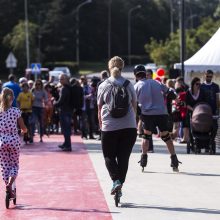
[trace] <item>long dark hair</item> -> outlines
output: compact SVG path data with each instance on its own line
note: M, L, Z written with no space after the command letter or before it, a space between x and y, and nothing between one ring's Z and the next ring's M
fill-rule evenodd
M194 77L191 82L191 91L193 95L194 93L194 92L193 88L195 84L199 81L200 81L200 78L196 77Z

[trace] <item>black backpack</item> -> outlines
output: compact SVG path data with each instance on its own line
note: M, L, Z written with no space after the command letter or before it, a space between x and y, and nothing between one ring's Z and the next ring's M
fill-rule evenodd
M121 85L117 85L112 82L109 80L106 81L109 83L110 83L112 88L111 87L110 96L110 101L108 104L108 109L110 113L113 118L120 118L126 115L128 111L129 107L129 95L126 87L127 87L130 82L131 81L127 80L123 83L122 87Z

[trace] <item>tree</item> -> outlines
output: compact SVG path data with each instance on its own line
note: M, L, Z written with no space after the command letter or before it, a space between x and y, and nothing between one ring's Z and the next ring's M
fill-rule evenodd
M25 33L25 21L21 20L20 20L18 24L13 28L12 32L7 34L3 39L3 44L16 54L15 55L18 59L18 64L20 68L24 69L26 65L26 55L25 38L26 40ZM29 36L30 60L35 60L36 54L36 40L35 38L38 27L36 24L29 22L28 26L29 28Z
M160 65L165 65L169 68L170 68L174 65L172 64L179 62L180 53L179 38L180 34L178 29L178 31L170 35L171 36L164 41L157 41L156 39L152 38L151 38L149 43L145 45L145 49L148 54L153 61L154 62ZM214 21L212 18L208 17L209 18L202 19L202 23L196 30L194 29L186 30L186 39L185 37L186 43L186 59L189 58L205 44L216 31L220 25L220 21Z

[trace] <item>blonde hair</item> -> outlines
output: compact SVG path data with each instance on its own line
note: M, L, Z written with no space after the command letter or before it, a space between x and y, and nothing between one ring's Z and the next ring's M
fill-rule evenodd
M111 58L108 63L108 67L111 74L111 76L116 77L121 75L121 71L124 67L124 63L123 59L117 56L116 56L112 58Z
M175 82L171 79L168 79L166 82L167 87L172 88L176 87L175 86Z
M12 102L14 98L14 94L12 90L8 88L3 88L3 89L0 96L0 110L1 112L5 111L11 107Z

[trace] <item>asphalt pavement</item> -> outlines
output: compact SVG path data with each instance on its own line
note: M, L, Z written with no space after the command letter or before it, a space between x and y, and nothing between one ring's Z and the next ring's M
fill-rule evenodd
M170 166L170 158L167 149L162 141L154 136L154 153L149 153L149 161L144 173L138 163L140 157L140 144L141 140L138 138L130 158L130 162L126 181L123 187L123 194L119 207L115 207L113 197L110 193L112 182L106 169L102 153L100 141L94 140L83 140L78 136L72 136L73 152L62 152L57 146L62 143L63 139L62 135L50 135L50 137L44 137L44 142L40 144L38 135L34 139L34 144L23 145L21 149L20 166L19 175L16 181L17 189L17 203L16 207L11 201L9 210L5 208L5 187L2 181L0 183L0 220L79 220L111 220L109 219L118 220L183 220L215 220L220 219L220 148L217 148L217 155L210 155L203 153L200 155L190 154L186 154L186 147L182 144L175 143L178 158L182 163L179 168L179 173L174 172Z
M139 219L160 220L207 220L215 220L220 219L220 156L219 147L216 155L210 155L203 152L199 155L191 154L186 154L186 145L175 143L176 150L179 160L183 163L179 167L179 173L173 172L170 166L170 158L165 144L158 138L154 137L154 153L149 153L148 159L148 164L143 173L141 172L141 168L138 162L140 158L140 139L138 139L131 155L129 167L126 181L123 187L123 195L121 199L121 203L118 208L115 206L113 198L110 194L112 183L105 167L103 156L101 150L101 145L99 141L91 140L84 141L87 147L92 162L95 169L111 214L114 220L135 220Z

